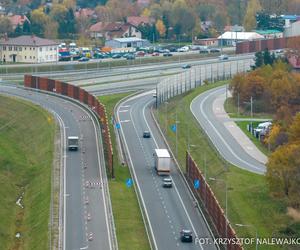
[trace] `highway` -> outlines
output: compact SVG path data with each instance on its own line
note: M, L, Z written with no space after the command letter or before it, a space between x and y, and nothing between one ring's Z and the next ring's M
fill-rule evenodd
M98 135L97 126L89 113L81 107L64 99L11 86L0 85L0 94L18 97L32 102L48 110L53 114L60 126L62 138L61 139L61 164L60 229L60 243L63 250L84 249L100 249L113 249L114 244L113 229L113 224L106 176L102 148L102 143ZM66 148L66 138L71 135L80 136L79 151L68 151Z
M149 235L154 241L153 245L154 249L209 249L218 249L215 245L211 244L201 245L197 239L194 243L181 243L179 235L181 229L189 229L193 231L193 236L199 239L206 238L213 244L212 235L199 209L195 206L195 202L189 191L187 186L179 171L174 164L171 169L171 176L174 184L172 188L168 189L162 187L163 176L158 176L154 168L154 164L153 153L155 148L167 148L151 116L150 109L155 101L150 91L130 98L119 105L116 111L116 116L120 126L119 131L125 145L125 150L129 160L129 164L132 171L134 180L139 194L142 198L142 205L145 209L146 219L150 222L149 231ZM151 132L151 138L143 138L143 130L147 130Z
M260 174L265 174L266 168L264 164L250 156L241 146L224 125L224 119L216 116L213 111L213 104L215 100L218 96L226 91L226 86L221 86L223 87L216 88L199 95L192 102L190 106L191 111L214 145L219 152L227 161L236 166L249 171Z

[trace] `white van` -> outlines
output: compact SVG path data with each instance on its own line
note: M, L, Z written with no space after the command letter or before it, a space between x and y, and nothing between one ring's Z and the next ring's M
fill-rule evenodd
M272 125L272 122L263 122L265 123L260 123L256 129L254 129L255 134L261 135L265 135L268 132Z

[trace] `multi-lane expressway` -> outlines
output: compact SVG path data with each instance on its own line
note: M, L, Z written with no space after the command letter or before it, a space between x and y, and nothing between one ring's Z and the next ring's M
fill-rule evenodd
M178 168L173 164L170 175L174 184L173 188L167 189L162 186L164 176L158 176L155 170L153 154L155 148L165 148L167 147L160 133L151 116L151 107L155 101L151 93L147 92L133 97L121 103L116 110L117 119L120 124L120 133L125 146L125 150L129 160L129 164L132 170L138 193L141 197L146 216L149 222L149 234L153 241L153 249L216 249L219 247L213 244L213 237L209 227L199 208L195 205L195 201L189 189ZM181 243L179 234L181 229L187 229L192 230L195 238L194 244L185 243ZM143 130L148 130L151 134L151 138L143 138ZM199 239L208 239L211 244L200 244Z
M0 85L0 94L18 97L35 103L48 110L53 114L61 128L61 200L60 233L61 237L59 242L61 249L65 250L82 249L100 249L114 249L115 241L110 203L101 142L99 139L99 134L98 127L90 113L80 106L64 99L11 86L6 86ZM78 151L67 151L66 146L66 136L73 135L79 136L80 142Z

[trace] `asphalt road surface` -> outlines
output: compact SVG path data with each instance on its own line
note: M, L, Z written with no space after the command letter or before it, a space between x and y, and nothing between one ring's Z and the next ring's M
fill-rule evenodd
M195 207L195 203L178 169L173 164L170 175L174 184L172 188L162 188L163 176L158 176L154 168L154 164L153 153L155 148L167 148L151 116L150 107L155 101L151 93L149 94L142 94L132 98L120 104L117 110L117 117L120 124L119 131L125 142L125 149L130 159L129 163L133 171L134 179L136 182L137 189L142 198L142 203L145 209L146 217L150 224L149 234L154 240L154 248L163 250L168 249L218 249L213 243L213 239L209 229L199 209ZM192 230L194 237L198 239L205 238L209 240L211 244L201 244L196 240L192 243L182 243L180 240L180 230L187 229ZM151 132L151 138L143 138L143 130L147 130Z
M252 157L243 149L237 141L227 129L224 124L220 119L216 117L213 111L213 102L221 93L225 93L227 87L223 86L205 92L196 97L192 102L190 106L191 111L214 145L225 160L236 166L249 171L260 174L264 174L266 170L265 165Z
M107 193L107 182L104 171L102 153L98 143L97 135L94 122L91 118L89 113L82 108L70 102L60 98L19 88L0 85L0 93L25 99L35 103L52 112L60 124L63 136L62 141L63 145L62 152L62 172L61 209L60 223L61 227L61 242L64 250L85 249L112 249L113 242L110 209L110 202ZM80 137L79 151L68 151L66 148L66 138L71 135Z

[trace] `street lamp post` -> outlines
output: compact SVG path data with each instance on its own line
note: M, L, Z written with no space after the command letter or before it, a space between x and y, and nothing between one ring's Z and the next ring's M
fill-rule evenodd
M209 180L223 182L225 186L225 211L226 223L225 234L227 239L228 235L228 191L227 184L224 180L220 179L217 179L212 177L208 179L211 179ZM227 246L226 244L226 248L227 250Z
M248 224L235 224L236 226L241 227L251 227L255 229L256 244L256 245L255 249L258 250L258 233L257 229L254 225Z

